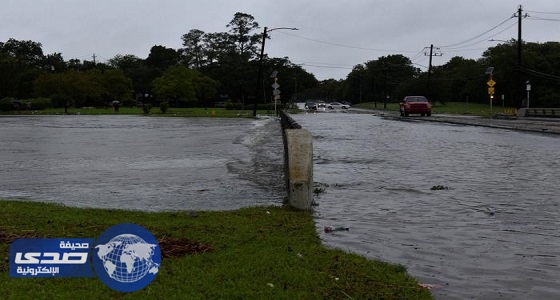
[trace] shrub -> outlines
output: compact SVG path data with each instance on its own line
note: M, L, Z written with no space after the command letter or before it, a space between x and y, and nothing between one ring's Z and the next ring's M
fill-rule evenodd
M29 109L36 110L43 110L51 107L51 99L49 98L40 97L40 98L29 99L24 101L24 103L30 103Z
M152 105L150 104L145 104L142 106L144 113L145 114L149 114L152 107Z
M67 104L69 106L70 106L72 102L70 97L66 95L62 94L56 94L52 96L51 97L51 105L56 108L65 108Z
M231 101L233 100L228 99L225 103L225 108L228 110L238 110L242 109L242 103L236 102Z
M169 107L169 103L166 101L162 101L164 102L161 102L159 106L161 113L166 113Z
M14 108L12 102L12 101L16 99L9 97L7 97L0 100L0 111L10 111L14 110Z

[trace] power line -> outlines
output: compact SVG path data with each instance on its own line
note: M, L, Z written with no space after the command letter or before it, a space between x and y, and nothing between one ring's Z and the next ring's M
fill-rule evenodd
M549 14L560 15L560 12L545 12L533 11L527 10L525 11L529 13L542 14Z
M527 20L532 20L547 21L556 21L556 22L560 21L560 19L545 18L537 17L531 17Z
M446 52L450 52L455 51L464 47L468 47L473 46L479 44L483 42L487 42L489 38L490 39L497 36L502 33L511 28L517 25L517 23L513 23L504 29L498 32L493 35L486 37L481 38L480 40L467 45L462 46L458 47L451 47L448 49L446 49Z
M453 44L442 46L439 47L444 48L445 48L458 46L463 44L471 42L473 40L477 39L494 30L514 18L513 16L510 17L501 22L497 25L475 36L463 41Z
M560 76L557 76L555 75L542 72L526 68L523 67L522 70L527 73L531 74L535 76L549 79L556 80L560 81Z
M281 34L282 34L298 38L315 42L325 44L341 47L354 49L370 51L385 52L399 53L408 52L415 52L417 51L405 50L392 50L384 49L370 48L343 44L324 41L310 38L296 35L291 33L281 32Z

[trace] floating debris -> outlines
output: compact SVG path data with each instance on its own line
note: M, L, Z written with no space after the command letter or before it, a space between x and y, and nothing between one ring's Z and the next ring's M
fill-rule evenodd
M448 190L451 188L444 186L440 185L436 185L432 187L431 190Z
M328 233L336 231L349 231L349 228L345 227L339 227L325 226L324 228L324 232Z

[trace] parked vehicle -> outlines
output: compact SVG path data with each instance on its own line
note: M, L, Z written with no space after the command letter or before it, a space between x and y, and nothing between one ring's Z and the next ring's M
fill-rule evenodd
M349 105L340 103L338 102L333 102L329 104L328 103L327 108L332 110L333 109L348 109L349 107Z
M317 104L314 102L306 102L305 105L305 109L310 110L317 110Z
M412 114L419 114L422 116L431 116L432 110L432 106L426 97L422 96L406 96L400 103L400 116L404 116L406 117Z

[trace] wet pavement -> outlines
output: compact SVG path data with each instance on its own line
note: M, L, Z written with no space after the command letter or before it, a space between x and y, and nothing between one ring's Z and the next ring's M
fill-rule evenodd
M381 116L387 119L396 120L416 122L438 122L452 124L479 126L494 128L505 129L538 133L560 134L560 118L546 118L524 117L520 117L504 115L498 115L494 118L490 118L470 115L461 115L435 114L430 117L400 117L398 112L373 110L365 110L353 109L352 112L368 113Z

